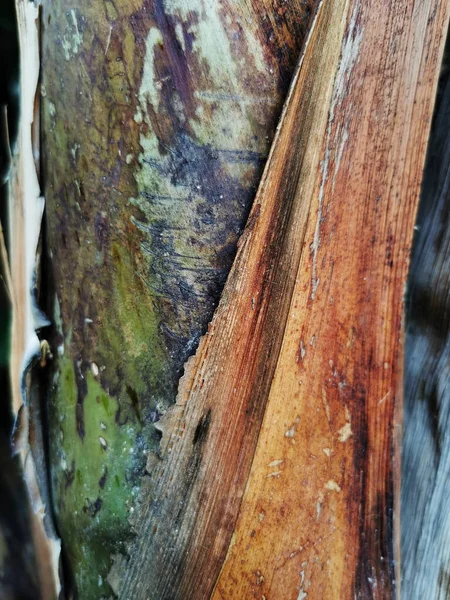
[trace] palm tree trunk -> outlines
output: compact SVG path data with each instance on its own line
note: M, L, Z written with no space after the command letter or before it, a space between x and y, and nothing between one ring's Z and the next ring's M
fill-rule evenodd
M399 598L399 440L402 404L403 300L413 229L450 8L443 0L372 2L365 0L216 0L42 0L40 11L25 0L17 0L23 34L25 99L14 192L11 264L14 293L27 300L14 309L14 408L20 415L15 443L24 463L32 456L28 481L37 494L36 540L43 546L40 564L45 599L56 594L57 529L63 548L63 595L85 600L109 597L162 600L251 598L284 599ZM39 96L33 99L38 67L29 45L37 15L41 55ZM52 325L41 316L27 292L30 288ZM42 194L45 198L44 227L38 242Z
M51 264L52 278L46 282L47 310L56 326L51 342L56 361L48 396L50 465L55 514L80 598L108 592L106 580L112 555L120 552L131 535L129 520L136 503L148 455L159 449L158 421L173 402L185 360L192 354L213 313L236 251L236 244L251 205L309 19L311 3L224 3L147 0L112 2L78 0L74 2L42 2L42 70L43 186L46 198L47 266Z

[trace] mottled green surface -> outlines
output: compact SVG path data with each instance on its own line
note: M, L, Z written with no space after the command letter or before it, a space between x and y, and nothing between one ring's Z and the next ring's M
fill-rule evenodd
M154 424L175 398L177 384L185 359L193 352L212 315L235 253L236 243L253 198L309 16L303 2L260 2L257 8L244 1L168 0L44 0L42 18L42 106L44 189L47 202L47 243L52 275L47 292L47 310L55 324L52 346L56 360L48 399L50 431L49 447L55 512L70 570L74 576L79 598L90 600L110 593L105 582L112 554L121 550L130 533L128 519L146 462L146 454L159 448Z
M86 373L86 395L83 402L85 425L84 439L71 435L76 428L77 390L74 365L63 357L60 361L60 373L51 426L59 438L57 455L60 464L54 464L54 488L60 500L57 513L59 518L63 515L63 536L70 541L67 551L70 562L75 565L82 563L90 564L98 571L96 579L93 572L81 570L78 575L80 588L87 591L87 596L95 597L97 589L104 592L102 575L109 567L109 553L118 539L126 540L128 534L127 517L137 491L132 488L139 482L138 473L133 473L133 459L136 458L136 464L142 463L142 455L142 446L136 439L137 428L132 425L117 427L115 419L118 408L117 401L106 394L92 374ZM66 442L67 438L72 442L69 446Z

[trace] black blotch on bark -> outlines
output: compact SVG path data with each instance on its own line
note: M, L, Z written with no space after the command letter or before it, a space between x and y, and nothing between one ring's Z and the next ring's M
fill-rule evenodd
M142 424L141 414L140 412L139 401L137 393L132 387L127 384L126 387L126 392L130 399L131 405L134 411L139 424Z
M199 444L203 444L205 442L211 422L211 409L209 409L206 414L202 416L196 428L193 439L193 445Z
M99 497L94 501L93 502L88 499L86 499L86 503L84 507L83 508L83 512L87 513L92 517L93 517L101 510L102 504L102 499Z
M104 471L99 481L99 485L101 489L103 489L105 485L108 473L108 469L109 468L105 467Z
M84 400L87 394L87 383L85 378L82 372L83 365L79 361L75 360L74 363L74 369L77 386L77 393L76 416L76 424L77 432L82 441L85 436L84 411Z

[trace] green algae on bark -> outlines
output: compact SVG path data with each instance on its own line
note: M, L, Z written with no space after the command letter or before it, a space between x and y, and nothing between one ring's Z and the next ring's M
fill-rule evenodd
M47 248L52 277L46 308L55 324L52 346L57 360L48 396L49 448L55 515L79 599L96 598L109 593L106 581L111 555L119 551L132 532L129 519L148 453L158 449L159 437L154 424L174 400L183 365L211 317L235 254L237 240L247 217L314 2L219 2L171 0L63 0L58 3L42 0L42 85L43 173L46 202Z
M86 372L86 390L83 404L85 428L82 437L71 435L77 426L77 404L76 365L64 357L59 360L60 371L57 391L52 408L51 428L58 433L53 440L53 455L60 462L53 464L53 489L60 502L56 504L56 514L60 524L62 537L67 541L67 557L72 565L86 563L96 567L98 573L94 579L92 572L80 570L78 574L79 586L88 597L96 597L96 592L102 591L103 585L101 573L108 569L110 552L117 546L117 540L125 541L129 533L127 517L134 502L135 488L139 481L139 470L133 472L133 462L139 466L139 459L132 461L142 450L137 429L133 424L118 427L115 420L119 402L106 394L92 372Z

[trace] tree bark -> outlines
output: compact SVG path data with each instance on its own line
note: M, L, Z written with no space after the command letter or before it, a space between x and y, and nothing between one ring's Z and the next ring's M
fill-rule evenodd
M399 440L402 404L403 298L414 222L450 7L441 0L383 2L360 0L285 1L79 0L58 3L43 0L40 15L42 161L24 128L17 170L16 237L10 264L18 296L34 286L53 327L39 322L42 354L37 343L31 296L15 313L14 399L20 417L16 444L25 462L31 442L33 462L28 481L34 491L40 478L36 530L45 550L40 564L49 598L57 583L49 565L59 544L45 538L42 520L47 474L54 517L64 547L64 594L87 599L112 596L137 599L234 598L281 599L399 598ZM43 253L34 278L38 226L28 230L30 211L42 209L34 161L46 200ZM297 67L256 198L250 210L296 61ZM31 130L40 104L27 102L24 123ZM29 101L38 71L28 51L33 77L25 81ZM17 0L32 29L31 4ZM25 355L29 361L20 391L18 376ZM46 534L52 536L51 520L46 512ZM33 353L26 355L27 340L32 340ZM22 257L26 241L32 252Z
M148 453L158 449L160 435L154 426L173 401L185 360L192 353L211 318L230 267L256 189L314 2L227 2L142 0L45 2L42 11L42 77L43 183L46 199L47 265L52 264L52 280L47 280L47 311L57 327L50 344L57 359L48 396L50 467L56 517L80 598L109 593L106 581L112 554L120 551L131 534L128 519L134 509Z
M211 597L218 598L393 598L399 596L398 500L402 354L403 348L402 301L430 122L448 19L448 6L432 2L413 6L408 2L390 4L380 16L379 4L356 1L322 3L301 63L247 228L218 309L194 359L187 368L176 404L165 424L162 461L152 469L151 482L135 524L138 535L128 548L129 557L118 560L110 580L119 597L158 598Z
M12 313L10 374L12 411L15 417L15 424L10 440L11 450L18 458L28 492L23 501L23 508L29 520L30 532L36 556L35 576L39 586L39 598L55 598L59 591L59 568L60 544L53 527L51 517L52 512L50 495L48 491L43 439L45 435L45 421L41 420L41 405L31 375L34 367L40 363L41 347L36 331L48 323L36 305L36 267L44 200L41 195L36 166L39 149L39 118L36 93L39 76L39 39L38 6L27 0L17 0L16 7L20 53L19 69L20 77L20 121L15 141L11 167L8 219L10 286Z

